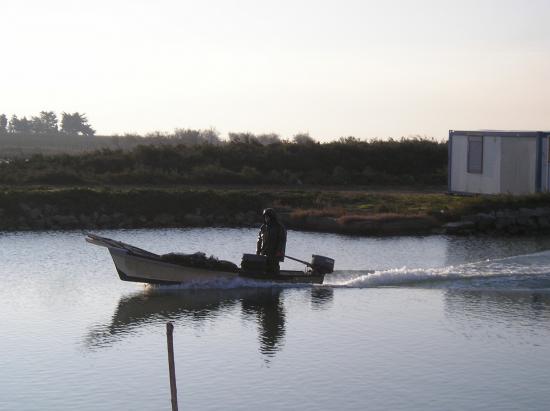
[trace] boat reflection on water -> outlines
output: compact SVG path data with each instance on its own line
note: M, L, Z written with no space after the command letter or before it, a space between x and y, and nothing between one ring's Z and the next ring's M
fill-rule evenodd
M285 312L281 296L281 289L268 289L261 289L257 294L249 295L241 300L242 313L246 318L256 319L258 326L260 350L262 354L270 357L275 355L282 346L285 330Z
M282 294L286 290L282 288L201 289L170 290L150 287L141 292L120 298L116 309L109 323L97 325L90 330L85 339L86 346L91 350L107 347L130 335L137 334L146 326L163 324L168 321L195 323L199 324L223 316L232 310L239 309L244 318L255 321L258 326L260 352L267 357L274 356L282 347L284 342L286 317ZM312 306L318 308L332 299L332 290L314 287L310 289Z
M333 299L334 291L331 287L313 287L311 290L311 303L312 309L317 310L328 308Z

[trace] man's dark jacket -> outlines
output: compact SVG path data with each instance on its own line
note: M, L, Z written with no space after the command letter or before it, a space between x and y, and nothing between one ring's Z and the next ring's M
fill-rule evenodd
M275 257L280 261L284 261L284 257L286 246L286 240L287 236L285 227L275 217L270 219L269 223L264 223L261 227L258 237L257 248L257 254L265 255L271 259Z

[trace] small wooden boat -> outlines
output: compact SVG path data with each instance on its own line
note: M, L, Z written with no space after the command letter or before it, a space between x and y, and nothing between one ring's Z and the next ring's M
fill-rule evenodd
M121 280L126 281L154 284L197 284L231 280L240 277L277 282L322 284L325 274L332 272L334 260L320 256L313 256L313 264L297 260L307 265L306 270L282 270L276 275L267 273L260 269L254 269L254 264L243 265L244 269L231 262L219 260L212 257L208 258L202 253L188 254L172 254L159 255L122 242L93 234L87 234L86 241L90 243L108 248L118 273Z

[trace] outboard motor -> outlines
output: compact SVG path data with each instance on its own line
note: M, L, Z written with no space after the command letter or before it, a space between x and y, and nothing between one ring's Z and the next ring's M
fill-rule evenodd
M316 273L321 275L328 274L332 273L334 269L334 259L328 257L317 255L312 255L311 263L286 255L284 256L290 259L299 262L313 269Z
M334 270L334 266L335 260L331 258L323 256L317 255L312 255L312 258L310 266L317 272L320 274L331 274Z

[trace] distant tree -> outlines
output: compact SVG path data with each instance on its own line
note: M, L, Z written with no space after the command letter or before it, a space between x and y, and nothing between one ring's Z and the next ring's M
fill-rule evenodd
M61 127L61 131L67 134L76 135L92 136L95 134L95 130L91 128L85 115L77 112L71 114L64 112L62 114Z
M31 118L32 127L32 131L37 134L54 134L58 132L58 120L56 114L52 111L41 111L39 116L35 116Z
M149 132L145 134L145 137L148 138L167 138L170 136L168 132L156 130L156 131Z
M179 140L186 145L196 145L202 143L202 138L200 130L186 129L178 128L174 130L173 137Z
M308 134L310 133L298 133L300 134L296 134L293 138L293 142L296 144L306 145L309 144L314 144L315 140Z
M36 116L32 116L30 120L31 124L31 129L33 133L38 134L44 134L46 133L45 129L42 124L40 117Z
M217 145L221 144L221 140L219 134L219 132L213 128L212 128L205 130L201 130L201 136L205 144Z
M280 139L279 135L275 134L276 133L272 133L268 134L263 134L259 135L256 137L259 143L263 145L269 145L274 144L281 143L281 139Z
M16 125L17 125L19 121L17 116L14 113L10 119L8 126L8 132L11 133L15 133Z
M338 140L339 143L346 144L353 144L360 143L361 141L361 140L353 136L350 136L346 137L340 137Z
M235 143L254 144L258 144L259 142L257 137L253 134L248 132L234 133L230 132L228 135L230 143Z
M21 133L30 133L32 130L32 122L25 117L24 117L20 119L15 115L13 115L10 120L8 128L9 132L14 133L20 134Z
M4 134L7 133L7 128L8 122L7 118L5 114L1 114L0 117L0 134Z

